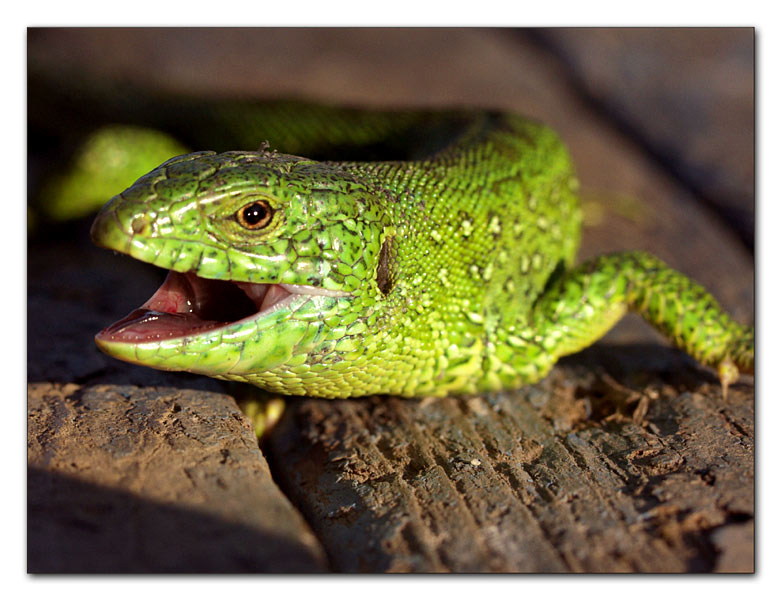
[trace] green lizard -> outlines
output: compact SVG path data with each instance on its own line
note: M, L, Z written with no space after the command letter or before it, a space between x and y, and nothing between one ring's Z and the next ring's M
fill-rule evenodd
M173 158L139 179L105 206L91 228L94 243L171 271L163 285L142 307L96 335L100 349L119 359L160 369L186 371L253 384L278 393L336 398L377 394L412 396L470 393L511 388L542 379L559 358L592 344L630 309L638 312L690 355L718 370L724 388L736 380L738 371L753 371L754 331L736 324L704 289L645 252L608 254L575 266L581 223L576 180L569 154L555 132L540 124L514 115L484 112L368 112L299 105L281 119L278 106L265 109L265 120L243 122L244 135L271 140L285 151L335 160L316 160L274 151L198 152Z

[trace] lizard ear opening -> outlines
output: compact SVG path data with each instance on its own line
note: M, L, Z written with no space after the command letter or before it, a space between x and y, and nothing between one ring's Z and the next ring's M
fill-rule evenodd
M393 288L395 283L395 272L394 268L395 250L394 236L389 236L383 242L379 255L377 271L377 284L380 291L386 297Z

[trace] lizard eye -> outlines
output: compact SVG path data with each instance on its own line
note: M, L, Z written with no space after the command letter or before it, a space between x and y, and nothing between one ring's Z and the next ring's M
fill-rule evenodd
M240 208L236 213L236 219L241 226L247 229L256 230L266 227L270 223L273 212L268 202L261 200L256 200Z

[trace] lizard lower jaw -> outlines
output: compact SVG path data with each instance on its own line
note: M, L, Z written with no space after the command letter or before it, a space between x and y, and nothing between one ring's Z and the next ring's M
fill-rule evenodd
M309 286L221 281L202 278L192 273L181 273L170 271L165 281L149 300L124 318L101 331L96 337L97 342L121 342L135 344L187 337L218 329L245 320L253 320L285 306L298 295L322 295L335 296L343 294Z

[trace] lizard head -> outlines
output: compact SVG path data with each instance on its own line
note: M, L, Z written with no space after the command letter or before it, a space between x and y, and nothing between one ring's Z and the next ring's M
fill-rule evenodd
M319 380L312 388L312 373L361 351L362 337L375 304L387 291L387 244L392 235L390 220L374 192L335 165L265 151L224 153L200 152L171 159L113 198L96 218L91 233L94 243L170 271L164 283L144 305L96 335L96 342L104 352L122 360L166 370L181 370L249 382L286 393L306 393L327 396L339 395L339 383Z

